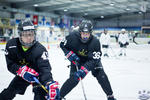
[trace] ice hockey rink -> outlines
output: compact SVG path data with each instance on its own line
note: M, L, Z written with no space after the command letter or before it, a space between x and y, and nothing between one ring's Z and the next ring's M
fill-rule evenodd
M120 57L116 55L119 51L119 47L116 43L112 44L112 49L109 50L111 57L107 58L102 57L102 61L104 69L111 83L113 91L114 91L114 95L117 99L118 100L139 100L139 96L145 93L145 94L149 95L150 88L149 84L150 84L150 45L146 44L141 45L137 45L130 43L127 50L127 56ZM61 86L69 76L69 68L67 68L67 65L69 65L69 61L66 60L63 53L60 48L56 45L50 45L49 53L49 57L52 68L53 78L59 82L61 88ZM106 100L106 97L101 87L98 83L96 79L89 73L85 78L83 81L86 97L87 95L87 100ZM3 51L0 51L0 80L0 92L9 85L10 81L13 79L14 75L9 72L8 72ZM84 100L83 91L82 93L81 83L79 83L66 97L67 100ZM25 95L17 95L15 99L13 100L33 100L32 86L29 86L26 91ZM1 45L0 47L1 49L5 47L5 45ZM149 99L144 99L147 100Z

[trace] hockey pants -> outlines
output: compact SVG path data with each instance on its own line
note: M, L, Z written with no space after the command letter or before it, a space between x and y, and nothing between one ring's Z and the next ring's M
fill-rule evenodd
M103 68L98 68L100 69L93 70L92 73L93 76L96 77L96 78L98 82L101 86L103 90L106 94L107 95L112 95L113 93L111 88L110 83L107 76L104 71ZM71 72L70 77L70 78L66 80L66 81L63 85L60 90L60 95L61 97L65 97L78 83L80 81L76 80L75 80L74 76Z

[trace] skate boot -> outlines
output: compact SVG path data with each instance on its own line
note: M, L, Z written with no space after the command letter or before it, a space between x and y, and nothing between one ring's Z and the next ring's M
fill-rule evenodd
M106 54L105 52L104 57L109 57L107 53Z
M119 56L122 56L122 53L120 53Z

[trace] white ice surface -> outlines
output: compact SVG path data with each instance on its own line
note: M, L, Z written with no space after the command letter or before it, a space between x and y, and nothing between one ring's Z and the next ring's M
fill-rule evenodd
M118 100L139 100L138 97L139 96L138 92L143 90L150 91L150 45L138 45L130 44L128 47L127 52L127 56L125 57L120 57L102 58L102 63L105 71L110 81L114 94L117 99ZM60 83L60 87L65 81L69 76L69 68L67 68L67 65L69 65L69 61L65 60L64 54L63 53L60 48L56 48L58 47L54 45L52 46L50 45L49 53L50 57L49 57L52 68L52 71L54 79L56 80ZM88 100L106 100L106 98L105 94L95 78L89 73L83 81L84 86L87 97ZM9 85L14 76L7 70L5 59L3 51L0 51L0 92ZM67 100L84 100L83 93L81 88L81 84L80 83L66 96ZM27 92L23 95L17 95L15 99L13 100L33 100L32 86L29 86L26 91ZM112 47L113 51L110 50L110 53L114 51L116 55L119 50L119 46L113 43ZM4 46L0 46L0 48L4 48Z

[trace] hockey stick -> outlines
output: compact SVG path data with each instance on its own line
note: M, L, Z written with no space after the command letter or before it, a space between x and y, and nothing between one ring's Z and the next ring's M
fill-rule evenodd
M112 52L114 57L117 58L118 58L115 52L111 46L108 47L110 48Z
M80 76L79 79L81 82L82 89L85 100L87 100L87 97L86 96L84 87L83 82ZM71 63L75 64L77 71L79 70L78 67L76 60L74 63L74 61Z
M36 77L33 77L33 78L35 81L37 83L44 89L46 93L50 93L48 91L44 86L45 85L42 85Z
M36 77L33 77L33 78L35 81L37 83L44 89L47 94L49 93L48 90L43 86L45 85L42 85ZM63 98L61 98L65 100L67 99Z

